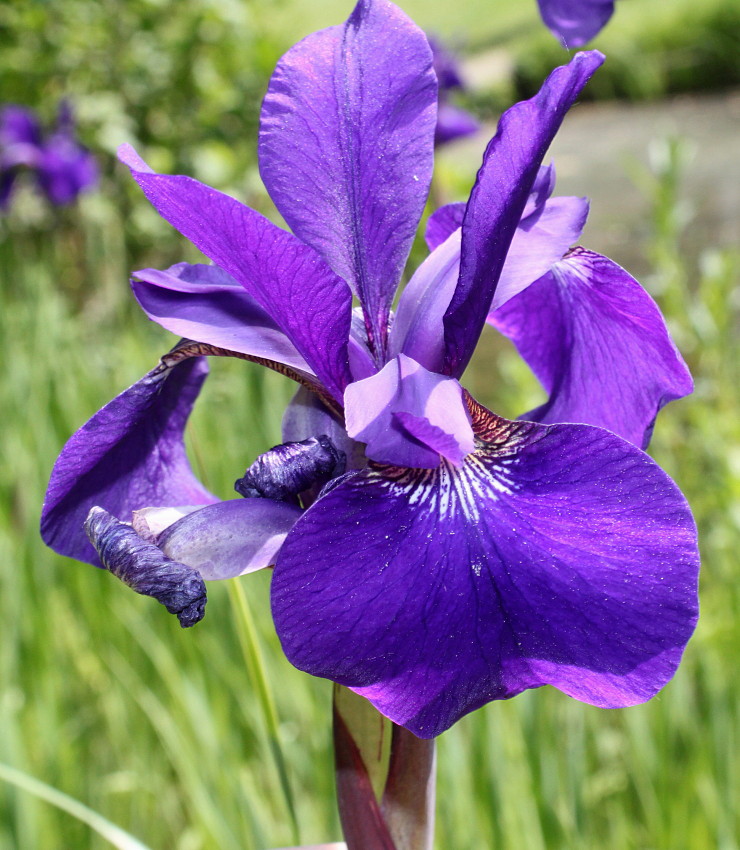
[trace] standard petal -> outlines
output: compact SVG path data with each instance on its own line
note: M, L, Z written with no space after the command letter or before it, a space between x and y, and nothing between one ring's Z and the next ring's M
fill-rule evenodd
M432 213L428 220L425 235L425 240L430 251L433 251L448 239L450 235L462 225L466 207L466 203L453 203L442 206Z
M344 388L350 379L347 350L351 313L351 293L346 283L332 271L315 251L291 234L277 227L262 216L232 198L187 177L154 174L129 145L119 148L119 155L159 213L219 266L236 279L283 331L333 396L340 400Z
M41 533L45 543L60 554L100 566L100 560L85 534L83 525L92 506L100 506L115 516L127 519L139 508L210 504L218 500L197 481L188 462L183 441L186 422L208 371L205 358L189 358L169 368L162 363L106 405L72 436L63 449L53 469L42 511Z
M235 499L213 504L190 513L165 529L157 539L157 545L166 557L196 569L205 580L227 579L274 565L279 550L287 534L302 513L298 507L268 499Z
M418 269L401 295L389 339L389 353L391 357L402 351L432 371L444 372L445 346L443 319L455 291L460 267L461 234L459 226L463 205L454 204L443 207L431 217L426 236L428 244L437 246ZM559 261L580 235L588 213L588 203L585 198L560 197L544 201L520 221L510 245L494 297L494 310L547 272L555 262ZM449 233L440 246L436 240Z
M445 352L443 329L443 318L453 296L459 275L460 261L460 232L459 227L424 260L402 292L389 337L389 358L402 353L411 357L430 371L443 372Z
M540 13L545 24L566 48L580 47L593 38L607 23L614 11L614 0L538 0Z
M545 201L541 207L521 221L512 239L490 309L495 310L547 272L553 264L559 261L580 237L588 215L589 207L587 199L575 197L558 197Z
M261 174L270 195L293 231L316 250L353 288L364 308L371 345L380 356L384 350L388 312L425 204L432 173L437 89L430 48L422 31L398 8L386 0L360 0L346 23L312 34L287 52L275 69L262 109L259 152Z
M462 227L461 269L459 283L444 319L446 350L445 373L457 377L461 375L471 356L485 321L509 247L538 174L541 161L567 111L573 104L590 77L604 60L599 52L578 53L569 64L553 71L535 98L517 104L505 112L500 121L497 133L488 146L469 199Z
M146 269L134 273L131 283L135 297L149 318L179 336L260 358L285 364L310 374L312 370L287 337L270 317L236 280L216 265L180 263L164 271Z
M647 700L671 678L696 622L698 557L695 527L689 509L677 488L647 455L609 432L584 425L545 426L501 420L471 401L479 447L462 466L419 471L376 466L353 474L317 501L296 524L281 549L272 581L272 606L277 630L289 660L299 668L353 688L394 721L422 738L438 735L465 714L491 700L510 697L528 688L549 684L582 701L604 707L626 706Z
M640 447L647 447L656 415L667 402L689 395L694 387L688 369L672 341L657 304L633 277L606 257L578 248L554 266L553 270L489 316L489 322L511 339L550 395L547 403L521 418L542 422L580 422L607 428Z

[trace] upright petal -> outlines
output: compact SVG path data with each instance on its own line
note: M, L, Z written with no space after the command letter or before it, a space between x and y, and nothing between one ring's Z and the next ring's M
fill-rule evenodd
M23 145L38 147L42 140L41 128L37 117L30 109L12 104L0 108L0 146Z
M614 11L614 0L538 0L540 13L546 25L566 48L580 47L593 38L607 23Z
M589 204L586 198L570 197L557 197L548 200L533 213L522 219L513 236L489 310L495 310L547 272L579 239L588 216Z
M195 478L188 462L183 441L186 422L208 371L205 358L191 358L171 367L161 364L106 405L72 436L63 449L53 469L42 511L40 531L46 544L61 554L100 566L100 561L82 527L92 506L100 506L118 518L129 518L134 510L145 507L209 504L218 501Z
M443 319L455 291L459 275L461 240L460 222L464 211L464 205L452 204L441 208L430 219L426 235L427 241L434 249L418 269L402 293L390 333L389 352L391 357L402 351L432 371L444 372L445 344ZM583 198L558 197L544 200L519 222L508 250L493 301L494 310L547 272L555 262L559 261L581 234L588 211L588 202ZM445 236L447 241L439 242Z
M293 231L319 252L339 275L349 282L363 305L372 347L383 354L390 305L419 222L431 181L437 88L430 49L424 33L389 0L360 0L345 24L314 33L292 48L278 63L262 108L259 152L261 173L269 194Z
M545 404L521 418L542 422L579 422L605 427L640 447L647 447L658 411L670 401L690 394L694 386L687 368L673 342L657 305L635 279L606 257L579 248L555 265L549 273L490 315L489 321L513 341L551 397Z
M347 350L351 312L351 293L345 282L332 271L314 250L291 234L277 227L262 216L232 198L187 177L154 174L127 144L119 149L119 156L131 169L133 175L159 213L219 266L238 281L289 338L314 372L335 398L341 399L343 390L350 379Z
M443 318L453 296L459 275L460 263L460 232L459 227L423 261L402 292L395 315L389 338L389 358L402 353L412 358L429 370L442 373L444 366L445 354Z
M131 283L135 297L149 318L178 336L206 343L263 359L278 362L309 373L311 369L292 343L271 318L235 279L218 267L213 265L180 263L164 271L145 269L134 273Z
M567 111L573 104L588 80L603 61L603 55L594 51L577 54L569 64L553 71L537 95L512 107L502 116L497 133L488 146L469 199L462 227L461 269L458 285L444 319L446 350L445 373L459 378L469 361L485 321L509 247L538 173L541 161Z
M583 425L546 426L502 420L471 402L478 448L459 468L446 463L436 470L412 470L375 466L353 474L323 496L302 516L284 542L273 575L272 604L277 630L289 660L299 668L353 688L394 721L422 737L436 736L465 714L491 700L511 697L528 688L549 684L582 701L604 707L626 706L647 700L672 677L696 621L698 556L695 525L679 490L646 454L607 431Z

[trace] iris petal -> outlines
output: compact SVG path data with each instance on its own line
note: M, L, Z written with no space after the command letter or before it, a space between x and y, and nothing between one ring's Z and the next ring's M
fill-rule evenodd
M293 231L315 249L352 287L364 307L371 347L383 353L389 309L425 203L432 174L437 86L430 49L423 32L399 9L385 0L361 0L345 24L314 33L292 48L279 62L269 86L262 110L259 152L261 174L270 195Z
M672 341L658 306L634 278L612 261L592 252L578 248L554 266L553 270L489 316L489 321L513 341L550 395L545 404L521 418L542 422L580 422L604 427L643 448L648 445L657 412L668 402L690 394L693 388L690 373Z
M236 280L217 266L201 264L180 263L164 271L145 269L134 273L131 285L135 296L149 318L176 335L260 358L285 364L308 373L312 371L287 337L270 317Z
M607 23L614 11L614 0L538 0L541 15L545 24L562 43L567 48L580 47L593 38Z
M509 247L538 174L541 161L564 117L593 73L603 63L603 56L596 51L578 53L569 64L553 71L535 98L518 103L505 112L500 121L497 133L488 146L467 206L462 228L461 267L458 285L444 319L446 350L445 373L457 378L462 374L474 350L491 304Z
M266 499L235 499L204 507L188 514L164 530L157 539L157 545L167 557L196 569L205 580L227 579L265 568L274 564L278 552L287 534L301 514L301 510L291 505Z
M218 500L197 481L188 462L183 441L186 422L208 372L205 358L190 358L172 366L159 365L101 409L69 439L54 466L42 511L41 533L45 543L60 554L97 565L101 562L83 530L83 524L92 506L101 506L116 517L129 518L136 508L210 504Z
M580 700L603 707L625 706L647 700L671 678L695 623L698 558L695 527L689 509L676 487L646 454L605 430L582 425L546 426L502 420L471 402L479 446L459 469L447 464L431 471L376 466L352 474L317 501L291 530L278 558L272 584L273 615L286 655L297 667L354 688L390 718L421 737L436 736L463 715L493 699L508 698L528 688L549 684Z
M347 349L351 316L351 293L346 283L333 272L313 249L241 203L188 177L155 174L127 144L119 148L119 158L129 166L134 177L158 212L218 265L237 280L288 337L335 399L341 399L343 390L350 379Z

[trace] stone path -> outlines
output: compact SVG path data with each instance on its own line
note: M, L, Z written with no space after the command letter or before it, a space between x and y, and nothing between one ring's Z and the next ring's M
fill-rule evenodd
M642 248L646 233L649 201L628 175L627 162L648 165L651 148L668 138L683 138L690 156L683 175L680 196L691 216L682 247L693 259L710 246L740 247L740 90L726 93L698 96L684 96L652 103L619 103L579 104L568 115L546 161L554 160L558 174L557 194L587 195L591 200L591 215L582 241L587 246L610 256L638 276L646 271L647 265ZM442 156L459 167L463 164L473 172L479 163L485 143L495 129L492 124L479 136L459 142L443 151Z

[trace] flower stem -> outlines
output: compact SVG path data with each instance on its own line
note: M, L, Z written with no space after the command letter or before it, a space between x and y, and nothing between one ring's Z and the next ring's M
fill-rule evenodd
M431 850L434 830L435 767L435 744L433 740L423 740L379 714L366 700L339 686L334 687L334 733L337 794L340 816L348 850Z
M237 614L238 634L243 656L261 706L270 750L276 769L288 812L292 831L292 839L296 844L300 844L300 832L295 803L280 739L279 718L265 668L256 627L246 595L240 582L237 580L228 582L230 600Z

